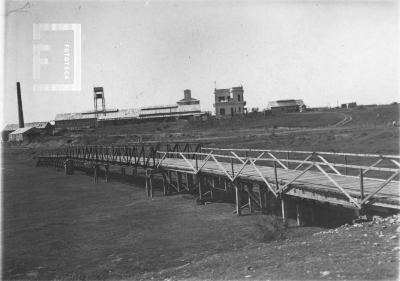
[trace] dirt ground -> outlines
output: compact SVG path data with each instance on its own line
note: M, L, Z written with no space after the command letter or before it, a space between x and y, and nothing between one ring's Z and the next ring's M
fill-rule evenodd
M399 127L392 127L392 120L399 120L399 106L339 111L328 114L293 114L277 117L250 116L246 118L203 122L181 121L127 125L63 133L59 135L40 137L17 146L5 146L2 165L3 183L3 280L205 280L285 280L289 279L314 280L374 280L399 279L399 221L397 217L376 223L368 222L362 224L329 229L318 226L297 227L291 219L288 228L284 227L279 217L259 214L237 216L233 213L234 205L227 203L198 204L192 195L163 196L158 192L152 201L145 197L144 180L133 182L111 181L94 184L91 177L83 173L67 176L53 168L35 167L35 156L38 150L60 147L71 144L115 144L128 143L140 137L146 140L201 140L212 146L355 152L399 154ZM353 120L344 126L333 126L349 114Z
M239 217L233 214L234 205L226 203L198 205L191 195L162 196L159 190L153 200L146 199L143 185L125 183L117 181L93 183L91 177L80 172L70 177L54 168L35 168L32 150L9 149L4 151L3 176L3 280L103 280L107 279L130 280L190 280L219 279L231 280L304 279L398 279L398 220L385 226L375 224L344 228L330 232L319 227L296 227L294 221L289 221L289 228L284 228L279 218L268 215L252 215Z

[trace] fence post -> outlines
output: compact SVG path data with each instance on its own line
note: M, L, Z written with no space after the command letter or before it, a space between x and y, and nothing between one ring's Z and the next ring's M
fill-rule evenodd
M360 170L360 192L361 200L365 199L364 198L364 193L363 178L363 171L361 167Z
M274 167L275 181L277 191L279 189L278 178L277 169L276 160L274 160Z
M233 158L231 158L231 167L232 173L232 177L234 177L234 169Z
M289 158L290 160L289 156L289 152L285 153L287 154L286 157L287 155L286 159L287 157L287 162L286 165L287 163L287 168L290 169L290 165Z
M345 175L347 175L347 155L344 155L345 167Z

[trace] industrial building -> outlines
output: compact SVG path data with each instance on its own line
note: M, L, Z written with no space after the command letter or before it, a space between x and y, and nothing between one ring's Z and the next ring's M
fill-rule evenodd
M95 110L81 113L68 113L58 114L55 119L55 124L56 128L76 129L83 128L93 128L99 125L101 126L123 124L142 120L157 119L190 119L195 120L205 118L205 113L201 112L200 101L192 97L189 88L184 91L184 98L172 105L149 106L149 107L126 109L111 109L106 110L103 101L101 110L97 110L96 100L98 99L98 91L95 95ZM104 92L102 92L100 99L104 100ZM96 87L95 89L99 89L101 87Z
M45 121L46 122L40 122L24 123L24 127L22 128L34 128L39 132L52 133L53 127L49 122ZM9 124L5 126L5 127L2 131L2 140L5 141L9 140L9 134L20 128L19 124Z
M224 89L217 89L215 88L214 92L215 98L215 102L214 104L216 116L220 118L226 117L230 117L236 115L241 115L245 113L246 109L245 107L246 103L243 96L244 93L243 86L238 86L240 87L236 87Z
M91 128L95 128L97 125L97 120L96 113L92 114L78 113L60 113L62 114L57 114L54 121L55 123L55 128L58 129L64 128L65 129L70 129Z
M304 104L303 100L299 99L298 100L292 99L288 99L290 100L284 100L270 101L268 104L267 110L270 110L272 114L286 113L295 112L301 112L305 110L306 108L305 104Z
M355 108L357 107L357 103L355 102L351 102L349 103L341 104L341 108L349 109L350 108Z
M20 142L26 140L28 140L30 136L34 135L39 133L36 128L32 127L26 127L22 128L19 128L12 132L8 135L8 140L12 142Z

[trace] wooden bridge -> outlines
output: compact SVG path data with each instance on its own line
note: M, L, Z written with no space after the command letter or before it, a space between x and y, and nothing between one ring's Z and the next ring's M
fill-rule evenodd
M92 170L96 183L101 172L108 181L110 169L120 169L122 175L126 175L126 170L131 168L133 177L142 172L146 179L146 190L149 197L154 196L153 185L154 178L162 181L163 195L181 192L197 193L199 200L213 200L218 192L233 196L236 203L236 213L240 215L245 208L250 211L265 210L277 202L281 203L282 218L287 219L287 202L295 202L298 223L301 223L302 212L301 207L304 202L322 202L339 205L359 211L373 209L400 210L400 187L399 183L400 163L399 155L386 155L301 151L219 148L203 147L201 143L141 143L124 146L72 146L65 149L49 152L38 158L38 165L47 165L65 167L67 175L73 173L74 169Z

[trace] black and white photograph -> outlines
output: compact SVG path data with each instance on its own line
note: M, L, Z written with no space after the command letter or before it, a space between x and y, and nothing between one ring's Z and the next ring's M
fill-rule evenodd
M190 280L400 280L400 55L400 2L395 0L21 0L0 1L0 40L1 128L1 280Z

